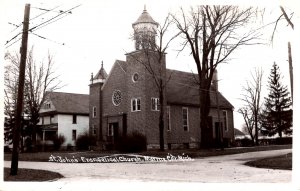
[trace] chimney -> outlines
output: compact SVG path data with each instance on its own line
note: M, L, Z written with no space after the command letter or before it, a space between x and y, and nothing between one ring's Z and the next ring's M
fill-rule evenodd
M212 89L218 91L218 73L216 69L215 70L213 75L212 84Z

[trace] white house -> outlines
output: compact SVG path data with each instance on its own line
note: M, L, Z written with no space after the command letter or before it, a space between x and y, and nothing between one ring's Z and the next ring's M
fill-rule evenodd
M40 120L39 124L42 130L38 134L38 139L45 143L52 140L54 136L64 135L65 141L62 146L75 146L75 142L78 136L89 131L89 96L82 94L65 93L57 92L47 92L46 98L43 106L40 111Z

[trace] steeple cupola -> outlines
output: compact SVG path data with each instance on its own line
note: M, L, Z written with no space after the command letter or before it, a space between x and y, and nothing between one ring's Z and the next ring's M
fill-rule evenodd
M139 17L136 22L133 23L132 26L134 30L134 34L135 48L136 50L147 49L155 49L155 37L158 25L159 24L155 21L153 19L147 11L145 5L143 12Z
M100 70L98 72L94 77L92 73L91 76L91 84L97 83L101 82L99 83L104 83L108 75L107 74L103 66L103 61L102 61Z

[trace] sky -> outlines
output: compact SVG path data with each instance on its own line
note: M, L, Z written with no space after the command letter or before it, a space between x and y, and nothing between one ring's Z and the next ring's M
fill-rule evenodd
M82 0L68 1L45 1L31 0L27 1L5 0L0 0L1 14L1 29L1 44L5 46L1 48L1 52L19 52L20 40L13 44L14 40L5 45L5 43L21 31L22 27L15 28L14 24L19 26L23 19L24 7L25 3L31 3L30 18L30 28L56 16L59 10L65 11L75 7L70 14L46 26L42 27L29 36L28 45L29 49L33 47L36 60L45 60L48 52L54 57L56 72L65 86L58 91L64 92L89 94L89 81L92 73L96 74L100 68L102 60L105 70L109 72L115 60L125 60L125 54L134 50L134 44L131 38L133 32L132 25L143 11L145 4L149 13L155 21L161 23L169 12L176 13L181 6L185 7L208 2L206 1L185 1L185 3L173 0L171 5L168 1L150 1L146 0L136 1L120 1L116 0L110 1L86 1ZM299 61L296 50L299 50L299 38L295 35L299 30L296 24L294 32L283 20L278 25L273 44L268 41L271 36L273 27L267 27L263 32L266 44L262 45L245 46L240 48L232 54L228 63L222 64L218 67L219 90L234 106L234 119L236 128L241 129L243 124L242 116L236 112L242 105L242 89L247 80L251 80L251 74L257 66L264 71L263 82L263 96L267 96L267 79L274 61L278 64L283 77L283 82L290 89L287 47L287 42L292 41L292 50L294 63ZM167 52L167 68L190 72L196 72L196 68L192 58L187 51L178 54L179 42L174 40ZM275 21L280 14L279 1L250 1L255 5L266 7L264 23ZM289 12L296 12L292 20L298 24L300 11L296 9L292 1L288 1L285 9ZM49 9L57 8L42 15L45 11L40 9ZM294 64L294 71L299 67ZM218 0L209 3L220 3ZM21 38L20 34L16 39ZM176 30L172 29L171 33Z

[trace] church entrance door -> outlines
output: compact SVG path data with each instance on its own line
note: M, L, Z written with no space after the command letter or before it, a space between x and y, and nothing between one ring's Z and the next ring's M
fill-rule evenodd
M117 143L119 138L119 123L117 122L113 122L115 123L110 123L109 126L109 132L110 130L109 134L112 138L112 142L115 147Z

